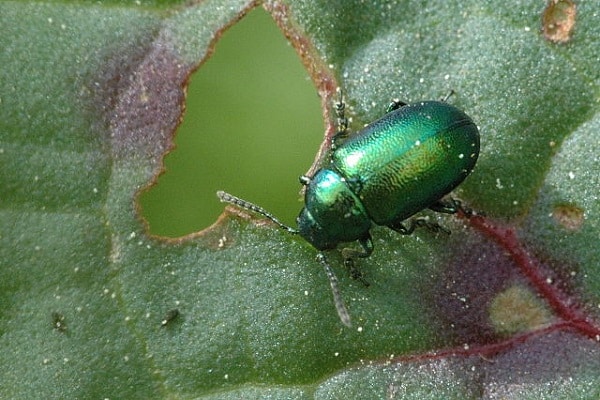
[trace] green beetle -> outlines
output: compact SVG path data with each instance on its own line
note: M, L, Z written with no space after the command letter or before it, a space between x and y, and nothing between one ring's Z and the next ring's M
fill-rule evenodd
M221 191L217 193L221 200L263 215L290 233L300 235L319 251L317 259L323 266L329 278L338 315L345 325L350 326L350 317L339 292L336 278L323 252L335 248L341 243L358 241L361 250L343 248L342 253L345 263L357 278L361 277L354 269L354 257L368 257L374 248L369 230L375 225L386 226L402 234L411 234L417 226L424 226L438 231L442 228L421 218L411 219L406 226L405 221L416 213L425 209L446 213L455 213L462 209L459 202L453 200L445 201L441 199L460 184L472 171L478 158L480 146L478 126L465 113L442 100L412 103L392 102L383 117L371 123L338 146L337 142L346 136L347 121L344 115L344 102L336 103L339 129L334 138L329 163L315 173L312 178L304 176L299 179L305 187L305 204L297 219L298 230L287 226L261 207Z

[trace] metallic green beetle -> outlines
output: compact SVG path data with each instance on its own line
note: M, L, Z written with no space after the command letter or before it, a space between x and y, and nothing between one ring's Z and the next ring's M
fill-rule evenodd
M367 257L374 251L370 231L374 225L386 226L402 234L410 234L419 225L442 231L440 226L420 218L411 219L406 226L403 222L418 212L428 208L438 212L455 213L462 209L459 202L454 200L442 201L444 197L464 180L473 169L478 158L480 146L478 127L465 113L443 101L428 101L409 104L395 101L390 104L386 114L337 146L337 142L346 136L347 121L344 115L344 103L340 101L336 106L339 129L333 140L330 161L311 178L304 176L299 179L305 187L305 205L297 218L298 230L286 225L262 208L224 192L217 192L220 199L265 216L290 233L300 235L319 251L317 259L323 266L329 278L338 315L345 325L350 326L350 317L339 292L337 279L322 251L336 248L340 243L357 241L362 249L343 248L342 254L346 264L357 278L361 278L354 269L353 258Z

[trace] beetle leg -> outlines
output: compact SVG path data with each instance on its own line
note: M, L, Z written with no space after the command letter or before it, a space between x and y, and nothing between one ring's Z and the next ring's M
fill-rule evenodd
M454 214L462 209L461 201L451 198L445 201L440 200L428 207L432 210L436 212L450 214Z
M441 102L447 102L450 97L455 94L455 91L452 89L450 89L450 90L446 95L441 98L440 99Z
M468 218L472 216L477 213L475 211L469 208L462 205L461 201L456 199L450 198L449 200L445 201L440 200L428 208L436 212L451 214L461 213Z
M401 222L397 223L393 223L388 225L389 228L403 235L408 235L412 234L417 227L421 228L421 227L425 228L430 231L436 233L440 233L450 234L451 232L436 222L432 222L424 218L414 218L408 221L408 226Z
M393 99L388 106L386 110L386 114L390 112L398 109L402 107L407 105L408 104L397 99Z
M335 108L335 112L337 120L337 131L334 135L331 140L331 151L333 152L337 146L338 141L343 138L347 137L348 126L349 122L347 117L345 115L345 111L346 105L343 98L343 91L338 88L338 92L339 96L338 100L334 104Z
M361 249L359 250L352 248L346 248L342 249L342 255L344 262L345 267L348 269L352 278L358 280L366 286L370 286L369 282L365 280L362 273L356 266L354 262L354 258L367 258L372 254L374 247L371 236L368 232L363 238L357 239Z
M345 115L345 110L346 106L343 97L343 95L340 91L340 97L335 104L335 111L337 119L337 126L338 130L336 136L345 134L348 128L348 120Z
M311 178L307 176L303 175L299 177L299 182L304 186L308 186L310 184Z

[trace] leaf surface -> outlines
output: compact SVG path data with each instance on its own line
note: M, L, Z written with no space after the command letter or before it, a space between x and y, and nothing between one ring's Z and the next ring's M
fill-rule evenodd
M338 85L343 86L355 129L380 116L391 96L400 95L408 102L441 97L452 88L458 94L450 101L465 111L481 126L482 150L478 166L454 195L485 215L469 219L430 215L453 232L451 236L422 231L405 238L381 228L374 229L375 253L358 264L371 284L368 288L344 272L339 255L330 255L355 326L345 329L337 318L327 282L310 245L232 207L208 230L176 240L150 236L138 212L137 197L157 177L182 115L187 78L208 55L220 33L255 5L251 2L229 0L192 4L160 2L56 3L0 2L1 50L0 125L0 344L7 350L0 357L0 398L416 398L596 399L600 394L598 237L600 206L597 195L600 184L597 51L600 26L594 1L578 3L573 36L560 45L541 34L543 6L539 2L443 1L362 2L318 1L268 2L264 4L300 55L322 97L330 135L334 132L331 105Z

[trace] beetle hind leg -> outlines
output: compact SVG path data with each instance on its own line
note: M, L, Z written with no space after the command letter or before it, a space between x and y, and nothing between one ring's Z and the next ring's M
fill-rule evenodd
M463 206L462 201L455 199L451 198L445 201L441 200L428 207L433 211L441 213L452 214L460 213L469 218L475 215L483 215L477 212L470 208Z
M409 235L413 233L416 228L424 228L434 233L440 233L451 234L450 230L435 222L432 222L425 218L414 218L409 220L407 225L401 222L392 223L388 225L389 228L403 235Z

